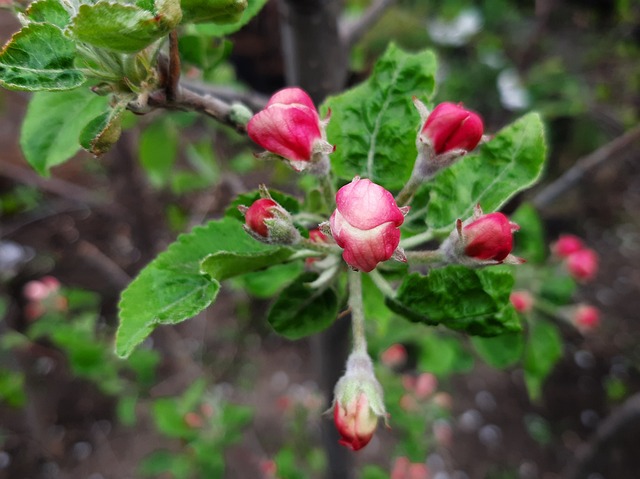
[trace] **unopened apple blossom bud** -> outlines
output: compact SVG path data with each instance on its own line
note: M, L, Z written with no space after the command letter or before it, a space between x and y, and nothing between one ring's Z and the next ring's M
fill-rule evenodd
M575 325L577 329L583 333L587 333L592 331L598 327L600 323L600 313L599 309L591 305L583 304L579 304L575 309L571 317L571 322Z
M406 261L404 254L398 247L400 240L400 232L399 227L404 221L404 215L408 212L408 208L399 208L390 192L367 179L362 179L355 177L352 182L342 187L336 194L336 201L337 207L330 219L331 234L338 245L344 249L343 258L347 264L356 269L365 272L370 272L381 262L394 258L402 261Z
M483 214L479 204L475 209L473 217L465 221L458 220L456 228L442 245L440 249L448 262L462 264L470 267L500 264L502 263L517 264L524 263L523 259L511 255L513 244L513 233L519 229L518 225L512 222L503 214L498 212L487 214Z
M390 479L430 479L430 472L425 463L411 463L407 457L403 456L396 459L396 460L391 471Z
M381 353L381 362L386 366L393 369L402 368L400 367L404 366L407 360L407 349L401 344L397 343L392 345Z
M244 228L251 236L260 241L272 244L288 245L297 243L300 239L300 235L293 223L291 216L284 208L271 198L262 198L255 201L250 207L240 206L239 209L245 216L245 223Z
M533 307L534 301L533 295L527 291L521 290L519 291L513 291L510 295L510 301L513 306L517 312L522 313L527 313L531 311Z
M308 168L321 161L323 156L333 152L334 147L326 141L325 127L328 120L321 121L317 111L309 95L300 88L286 88L274 94L269 101L264 109L253 116L247 125L248 136L255 142L266 149L268 153L260 156L266 157L274 156L286 159L297 172Z
M382 387L375 377L371 360L365 352L355 351L348 357L346 372L335 386L333 406L334 420L337 429L341 436L339 443L355 451L362 449L369 443L376 429L379 417L386 417L386 411L384 405Z
M195 429L200 429L203 425L203 420L201 416L194 412L187 412L184 416L184 421L186 425L190 428Z
M416 397L420 400L424 400L430 396L436 391L438 384L437 378L431 373L422 373L416 378L415 385L415 393Z
M460 104L445 102L435 107L426 120L420 132L420 140L431 146L437 155L457 150L464 152L472 151L483 137L483 122L479 115L465 108Z
M566 267L571 276L577 280L585 282L593 279L596 275L598 270L599 262L598 254L593 250L588 248L584 248L567 256L566 261Z
M553 254L561 258L565 258L574 253L583 249L584 245L583 241L578 237L574 235L566 234L560 236L556 242L551 245L551 250Z

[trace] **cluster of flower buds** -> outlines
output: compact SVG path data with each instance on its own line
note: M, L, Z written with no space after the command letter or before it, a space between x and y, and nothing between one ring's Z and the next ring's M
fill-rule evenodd
M330 219L330 231L337 244L344 249L343 258L347 264L355 269L365 272L370 272L381 262L394 258L400 261L406 261L404 254L398 247L400 240L400 226L404 221L404 216L408 213L408 208L399 208L390 192L369 180L355 177L352 182L342 187L336 195L336 201L337 207Z
M322 174L328 166L325 162L325 156L333 152L335 148L327 142L325 129L329 119L321 120L316 108L308 94L299 88L286 88L274 94L269 101L264 109L253 116L247 125L248 136L256 143L268 151L258 156L265 158L274 158L287 160L296 171L318 168Z
M245 223L244 228L246 232L259 241L271 244L280 245L292 245L298 243L301 238L300 234L293 223L293 219L288 211L275 201L271 197L265 187L261 186L260 190L262 198L258 199L249 207L243 205L237 208L245 215Z
M391 471L390 479L430 479L431 477L430 472L425 463L413 463L405 456L401 456L396 459Z
M471 267L475 267L505 263L512 264L522 264L524 260L511 254L513 246L513 233L519 229L518 225L512 222L503 214L498 212L484 215L481 208L478 204L474 210L473 216L465 221L459 219L456 224L456 228L441 246L440 250L448 263L462 264Z
M377 427L378 420L381 416L386 420L387 415L384 405L382 388L374 374L372 361L365 352L355 351L348 358L346 372L336 384L334 392L333 412L335 425L341 436L339 443L355 451L360 450L369 443Z
M575 279L582 282L586 282L592 280L596 275L598 270L599 262L598 254L593 250L586 247L581 239L573 235L561 235L551 248L554 255L563 260L565 266L570 275Z
M22 291L23 295L27 302L25 306L25 317L31 321L36 319L48 312L63 312L67 310L67 299L61 295L60 290L61 286L59 281L54 276L45 276L38 280L32 280L25 284Z

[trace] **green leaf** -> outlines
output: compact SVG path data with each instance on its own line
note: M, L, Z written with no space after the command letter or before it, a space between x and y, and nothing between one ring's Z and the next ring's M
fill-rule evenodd
M24 15L29 21L40 23L47 23L52 24L62 29L66 27L71 18L68 12L59 0L37 0L30 4L26 11L25 10Z
M356 175L362 176L389 189L400 189L410 176L417 153L415 145L416 133L420 120L412 101L413 96L426 100L433 94L435 82L436 58L430 50L410 55L392 44L377 62L371 77L364 83L338 96L328 98L324 105L325 109L331 108L332 114L327 130L328 140L340 144L331 157L332 168L339 178L349 181Z
M116 353L122 357L128 356L136 346L148 336L158 324L175 324L192 317L212 303L216 298L220 285L218 279L211 279L200 273L201 260L214 252L226 252L240 256L260 255L274 252L274 247L262 243L252 238L243 231L241 223L230 218L217 221L212 221L205 226L196 227L191 233L182 235L142 271L123 293L120 302L120 324L116 337ZM225 275L229 275L229 263L225 263L222 270Z
M116 143L120 136L122 131L121 127L123 114L126 110L126 102L120 102L99 115L88 123L82 131L81 130L79 141L82 147L97 157L105 153Z
M446 335L430 333L420 337L420 341L421 349L418 361L418 366L421 371L430 372L439 376L446 376L456 373L467 372L473 368L473 358L468 352L464 350L459 339Z
M412 321L431 325L442 324L452 329L464 331L471 335L492 336L522 330L519 320L509 301L509 296L514 280L512 274L507 270L500 268L470 269L460 266L450 266L446 268L433 270L426 277L416 273L406 276L393 299L387 298L387 304L390 309Z
M303 272L304 267L302 261L292 261L292 262L275 265L263 271L257 271L243 275L236 280L250 294L258 298L270 298L276 294L292 282Z
M516 332L493 337L482 337L476 336L471 338L471 342L482 359L488 364L496 368L505 368L514 364L521 359L524 349L524 340L522 332Z
M253 17L257 15L264 5L266 4L267 0L248 0L246 3L246 7L239 18L231 23L222 24L222 21L214 19L204 20L205 21L213 21L218 23L204 23L196 26L195 29L197 33L212 37L220 37L231 34L239 30L250 21ZM205 3L201 0L192 0L198 4ZM221 0L224 2L230 0ZM188 16L186 12L184 16ZM183 3L183 9L185 8Z
M565 274L559 275L557 270L552 268L547 268L545 271L545 275L541 285L539 294L544 299L556 305L564 305L570 302L577 287L576 280Z
M536 264L540 264L544 262L546 258L547 247L544 237L544 229L540 218L533 205L526 203L521 205L511 217L511 220L518 224L520 228L516 235L516 239L514 253L518 256L525 258L528 263Z
M29 104L22 128L20 142L24 154L27 160L36 171L43 175L47 175L50 168L64 162L70 158L80 149L79 134L86 125L107 108L108 98L94 95L90 90L83 88L64 92L41 92L34 94Z
M209 255L202 260L200 267L201 274L208 275L211 280L220 281L235 276L266 268L275 264L281 263L287 260L295 251L287 248L272 247L268 250L254 253L237 253L224 251L220 251Z
M10 406L15 408L19 408L25 405L27 398L24 389L24 384L25 378L23 373L11 371L6 369L0 369L0 401L4 402Z
M154 187L161 187L167 184L173 178L172 173L178 150L178 134L177 130L172 122L165 119L153 123L146 128L140 136L139 147L139 155L140 161L148 176L149 180Z
M276 332L290 339L298 339L326 329L337 317L339 305L338 298L332 287L321 290L311 288L307 284L316 279L317 275L313 273L304 273L283 291L272 306L268 314L268 321Z
M145 48L164 36L176 25L175 18L163 15L156 15L149 11L134 5L130 5L103 0L92 4L82 4L67 29L68 33L78 40L94 46L122 53L135 53Z
M136 421L136 409L138 398L134 395L126 395L119 398L116 408L117 416L120 423L126 426L131 427L135 425Z
M528 342L526 347L524 363L525 381L529 395L534 400L540 399L542 387L545 379L552 370L557 361L561 358L563 349L562 339L556 326L548 321L537 318L532 324L529 333Z
M74 63L76 47L73 41L65 37L61 29L54 25L46 23L33 23L24 27L14 35L0 53L0 85L13 90L25 90L29 91L48 90L53 91L74 89L85 82L85 76L74 67Z
M521 118L498 133L493 139L481 146L478 152L464 157L449 168L442 171L430 182L425 186L429 191L429 200L426 218L429 225L435 229L452 229L457 219L466 219L472 216L474 205L480 204L486 212L496 211L508 200L519 192L535 183L539 178L543 169L546 153L543 125L538 113L531 113ZM417 209L421 205L414 205Z

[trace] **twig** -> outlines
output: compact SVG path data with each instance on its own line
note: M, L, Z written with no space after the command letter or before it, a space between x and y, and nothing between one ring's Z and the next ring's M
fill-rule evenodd
M358 19L351 22L342 22L340 26L341 34L344 43L349 49L360 40L373 24L379 20L389 7L391 7L397 0L375 0L362 15Z
M598 149L592 153L580 159L567 171L561 176L542 190L533 198L533 205L539 209L543 209L551 205L557 198L577 184L587 173L609 160L615 159L616 155L622 156L621 153L640 139L640 125L629 131Z
M92 267L101 274L102 279L116 291L121 291L130 283L131 279L129 275L116 263L111 258L106 255L96 246L82 239L78 246L78 255L82 260L84 266Z
M576 452L575 458L567 467L563 476L568 479L585 479L591 472L595 472L593 469L606 453L608 448L620 434L633 428L637 428L640 421L640 394L636 394L627 400L620 408L616 410L601 422L593 437Z
M178 41L177 30L173 30L169 35L169 56L168 75L166 87L166 97L169 102L173 102L176 98L176 96L179 86L181 67L180 57L178 47Z
M238 102L245 105L255 112L263 109L268 101L268 97L254 91L239 91L233 88L214 85L210 85L205 83L186 80L182 78L180 83L185 88L203 96L211 96L216 97L225 102L230 103Z

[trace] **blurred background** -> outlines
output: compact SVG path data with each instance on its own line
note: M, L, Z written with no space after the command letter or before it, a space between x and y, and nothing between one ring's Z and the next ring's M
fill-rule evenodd
M222 214L235 195L263 183L296 194L288 168L256 163L247 139L197 114L159 112L127 119L127 129L113 149L99 160L82 153L43 179L25 163L19 146L20 128L30 94L0 90L0 478L20 479L201 478L298 478L331 477L321 438L321 424L329 423L312 340L289 341L275 335L264 320L269 293L257 274L226 286L215 305L183 325L159 328L129 360L118 360L112 352L119 294L143 266L182 232ZM600 310L599 327L586 332L560 324L557 335L540 339L540 355L551 358L533 399L525 383L522 361L493 368L459 335L451 341L403 341L400 355L387 352L393 341L384 335L372 341L391 414L391 429L380 428L370 445L348 459L348 477L381 478L396 470L394 478L471 479L635 479L640 476L640 368L640 35L640 3L636 0L447 1L399 0L372 26L351 52L349 83L362 81L391 40L410 51L433 47L439 58L437 101L460 101L483 116L489 133L534 109L543 115L549 147L548 169L542 183L507 206L508 214L525 202L533 202L542 218L547 244L567 233L577 235L600 256L597 277L570 292L572 304L590 303ZM180 37L185 77L267 95L284 86L277 2L270 0L257 18L227 40L213 42L191 30ZM0 10L0 38L4 44L20 26L9 10ZM568 171L576 177L551 196L546 188ZM356 18L369 2L348 0L345 14ZM427 467L410 476L399 457Z

